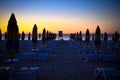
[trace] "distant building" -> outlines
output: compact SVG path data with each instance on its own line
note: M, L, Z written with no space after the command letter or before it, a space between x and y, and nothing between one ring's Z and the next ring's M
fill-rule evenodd
M63 31L58 31L59 35L58 33L58 40L62 40L63 38Z

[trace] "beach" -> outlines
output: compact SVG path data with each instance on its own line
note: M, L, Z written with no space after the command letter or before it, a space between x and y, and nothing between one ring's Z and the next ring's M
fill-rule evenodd
M85 62L81 59L81 55L77 50L72 47L71 48L70 41L68 40L59 40L61 41L56 40L51 42L52 45L54 42L53 49L51 49L51 48L46 46L45 53L48 50L48 58L47 60L41 59L43 60L34 60L32 55L29 59L25 60L23 59L18 62L14 63L15 64L7 63L4 61L9 58L10 55L6 54L5 49L5 40L3 40L2 42L1 40L0 47L1 47L0 50L0 67L11 67L11 65L15 67L15 68L28 67L39 67L40 71L40 79L45 80L89 80L94 80L95 78L95 69L98 68L113 68L118 70L118 71L120 70L119 67L120 66L119 63L109 62L103 62L99 61L97 62L95 61ZM27 55L31 54L35 54L37 52L32 51L33 47L31 41L25 40L27 41L20 41L20 50L19 54L27 54ZM38 45L37 48L39 49L41 46L41 41L38 41ZM43 54L42 50L40 51L38 51L37 54ZM49 49L47 49L48 47ZM51 50L50 52L50 48Z

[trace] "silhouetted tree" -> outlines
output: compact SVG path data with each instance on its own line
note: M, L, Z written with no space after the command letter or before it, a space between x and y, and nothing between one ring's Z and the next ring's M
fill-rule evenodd
M108 39L108 35L105 31L104 36L104 41L107 41Z
M80 30L79 35L79 40L81 43L82 39L82 32Z
M7 38L7 32L5 32L5 41Z
M95 47L98 48L100 47L101 41L101 31L99 25L98 25L95 32L95 40L94 44L95 42Z
M37 25L35 24L33 28L32 35L32 43L35 48L37 45Z
M90 36L89 29L88 30L87 28L86 33L85 39L86 45L88 45L90 40Z
M2 40L2 36L1 29L0 30L0 42Z
M25 38L25 34L23 30L21 39L24 40Z
M31 33L29 31L28 36L28 40L32 39L31 38Z
M16 19L14 13L12 13L12 16L11 14L10 18L8 22L7 31L8 36L7 34L7 40L6 45L7 53L10 54L11 54L11 58L13 58L13 56L19 52L19 30Z

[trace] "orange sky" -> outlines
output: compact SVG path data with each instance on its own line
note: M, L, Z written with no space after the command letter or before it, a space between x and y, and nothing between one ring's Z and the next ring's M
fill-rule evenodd
M106 32L105 31L109 33L111 33L120 28L118 27L112 27L116 25L113 24L112 26L110 23L110 21L105 22L103 21L100 22L100 21L95 23L95 20L83 19L74 18L68 17L60 17L50 16L52 17L42 16L35 17L33 16L17 16L16 14L17 23L19 27L19 32L21 33L23 30L25 33L32 32L32 27L33 29L34 24L37 24L38 29L38 33L42 33L43 28L45 28L50 31L57 33L58 33L59 30L63 30L64 33L69 33L67 34L71 33L78 32L81 30L84 34L87 28L90 30L90 33L94 33L97 26L98 24L100 27L102 32ZM0 23L0 28L3 34L5 32L7 28L8 22L10 15L8 16L3 17L0 19L1 25Z
M120 1L118 0L77 0L0 0L0 28L3 34L6 30L7 29L8 21L10 17L11 14L14 13L16 17L18 26L19 26L19 30L20 34L23 30L25 33L32 32L33 25L36 24L37 24L38 29L38 33L42 33L43 28L45 28L50 31L57 33L58 33L59 30L63 30L63 33L72 33L82 31L84 34L87 28L90 30L90 33L94 33L97 26L98 24L100 27L103 34L105 32L110 33L114 33L117 29L119 33L120 31L120 8L119 10L120 4L119 6Z

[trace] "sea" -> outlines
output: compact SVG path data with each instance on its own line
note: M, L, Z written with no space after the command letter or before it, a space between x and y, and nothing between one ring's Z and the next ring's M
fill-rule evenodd
M70 35L68 34L63 34L63 38L62 36L63 40L70 40ZM108 40L112 40L112 34L109 34L108 36ZM26 33L25 38L25 40L28 40L28 35ZM59 37L57 33L56 38L55 40L59 40ZM5 40L4 34L2 34L2 40ZM82 35L83 40L85 40L85 34ZM39 34L37 39L40 40L43 38L39 38ZM90 37L90 40L92 40L92 34ZM32 40L32 35L31 38ZM21 39L20 38L20 40L21 40Z

